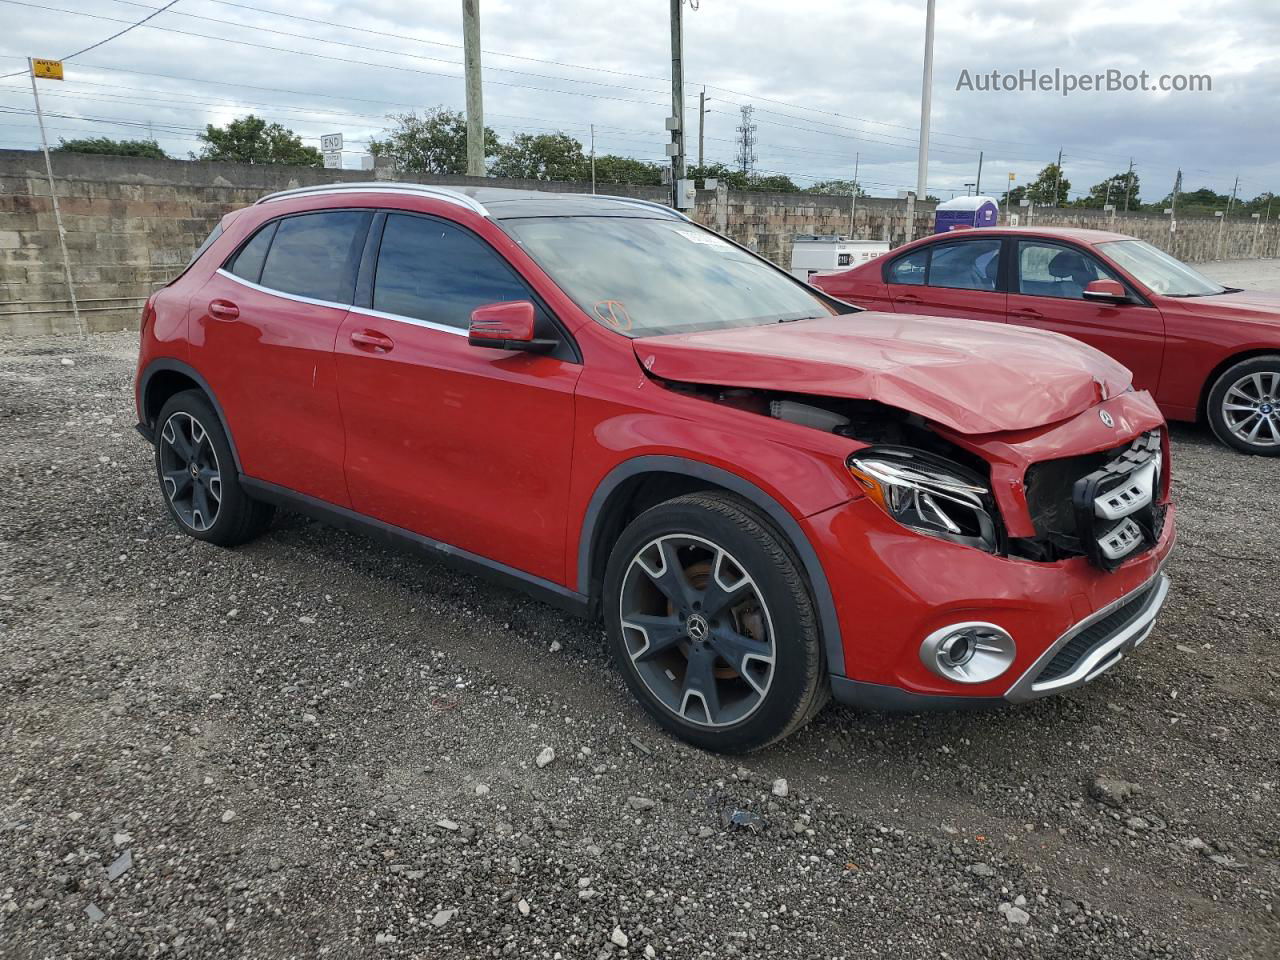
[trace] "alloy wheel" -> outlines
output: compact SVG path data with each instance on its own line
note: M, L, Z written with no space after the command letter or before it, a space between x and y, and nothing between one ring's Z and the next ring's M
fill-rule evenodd
M222 498L222 486L218 458L207 431L199 421L189 413L178 411L170 416L161 430L159 447L160 473L166 494L180 520L193 531L202 532L209 530L217 520Z
M1280 447L1280 371L1262 371L1249 374L1239 379L1227 389L1222 401L1222 416L1227 429L1239 440L1254 447Z
M690 534L671 534L652 540L636 553L625 572L620 593L620 620L625 649L641 681L666 709L687 722L705 727L724 727L747 719L763 702L773 681L776 652L772 623L762 593L744 567L724 549L707 539Z

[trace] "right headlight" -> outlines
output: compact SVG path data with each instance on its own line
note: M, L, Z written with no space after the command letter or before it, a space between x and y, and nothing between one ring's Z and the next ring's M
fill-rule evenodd
M850 473L871 499L902 525L928 535L995 553L998 543L993 500L981 477L962 465L930 453L905 447L880 446L866 449L851 456L846 463Z

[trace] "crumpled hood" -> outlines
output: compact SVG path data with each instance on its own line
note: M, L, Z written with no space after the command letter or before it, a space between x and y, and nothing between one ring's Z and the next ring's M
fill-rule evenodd
M655 376L674 381L876 401L912 412L964 434L982 434L1031 428L1066 419L1128 389L1132 377L1125 367L1098 351L1066 336L1001 323L876 312L862 312L819 319L633 340L639 362Z

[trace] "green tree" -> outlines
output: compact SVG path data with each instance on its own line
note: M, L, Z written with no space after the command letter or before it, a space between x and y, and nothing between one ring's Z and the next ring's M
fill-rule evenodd
M1006 199L1006 206L1011 211L1020 206L1021 201L1027 194L1027 187L1024 185L1010 189L1007 194Z
M725 182L730 191L778 192L799 192L800 188L785 175L749 176L738 169L731 169L722 163L710 163L702 166L692 165L687 168L686 177L697 180L715 178Z
M596 179L598 183L620 183L640 185L661 185L663 166L636 159L607 154L595 157ZM588 159L588 177L590 172Z
M552 181L581 181L590 179L589 158L583 153L582 144L574 138L564 133L557 132L552 134L517 134L510 143L498 145L496 158L491 169L494 176Z
M1213 212L1219 210L1225 211L1230 199L1229 195L1218 193L1209 188L1200 188L1194 191L1185 191L1179 194L1177 201L1177 213L1179 217L1188 216L1212 216ZM1162 209L1171 205L1172 195L1170 194L1164 199Z
M251 114L232 121L225 127L216 127L211 124L198 137L204 144L198 159L256 164L283 164L313 166L322 166L323 159L319 150L304 145L300 137L278 123L269 124L263 119Z
M370 152L376 157L389 157L395 161L400 171L412 173L466 174L467 170L467 126L465 116L460 112L447 109L441 106L427 111L421 118L416 112L389 116L396 124L382 140L372 139L369 144ZM494 156L498 148L498 139L494 130L485 127L485 158Z
M1039 174L1036 179L1027 187L1026 195L1034 204L1058 206L1065 205L1071 182L1066 179L1057 163L1049 163ZM1055 182L1057 188L1055 193Z
M851 180L845 179L832 179L818 182L807 188L803 192L831 195L850 196L856 185L856 195L860 198L870 195L858 184Z
M104 137L67 140L63 137L54 151L87 154L112 155L161 159L168 159L168 156L155 140L115 140Z
M1093 185L1090 189L1089 194L1076 202L1078 206L1093 208L1102 208L1108 203L1115 205L1117 210L1124 210L1126 193L1128 194L1128 209L1135 210L1140 207L1140 176L1135 172L1124 171Z

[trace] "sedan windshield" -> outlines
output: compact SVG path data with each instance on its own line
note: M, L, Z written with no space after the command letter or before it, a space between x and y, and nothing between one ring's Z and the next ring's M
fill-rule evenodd
M507 220L502 224L578 305L598 321L630 337L721 329L828 316L839 311L799 281L712 233L689 222L628 217L555 217Z
M1215 295L1227 292L1227 288L1210 280L1175 258L1148 243L1138 240L1100 242L1098 248L1154 293L1167 296L1186 297Z

